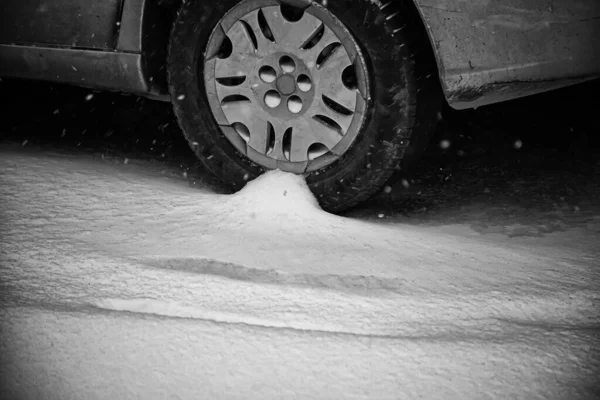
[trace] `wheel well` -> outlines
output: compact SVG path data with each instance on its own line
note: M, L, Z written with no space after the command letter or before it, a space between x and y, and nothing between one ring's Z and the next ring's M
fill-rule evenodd
M434 46L434 42L431 35L431 32L426 22L420 6L418 0L370 0L374 3L382 10L386 10L391 7L396 7L393 12L402 12L407 20L415 22L405 28L410 30L410 34L414 34L420 45L418 49L412 50L420 53L419 54L424 61L433 63L439 71L439 65L438 54Z
M166 91L166 60L168 43L170 31L178 10L183 0L146 0L146 2L155 4L145 16L142 32L142 45L146 68L148 77L152 78L153 83ZM410 17L405 19L417 22L401 29L407 29L418 38L419 46L415 51L420 53L418 59L422 62L431 63L436 66L436 73L439 79L439 65L438 55L433 45L430 31L425 21L417 0L369 0L382 10L386 10L388 17L399 11ZM299 0L286 0L290 2ZM326 0L320 2L326 4Z
M144 63L149 79L153 85L159 87L161 92L167 93L167 84L166 61L168 49L169 37L173 21L175 20L180 0L157 0L159 1L146 0L146 8L142 30L142 52L144 59Z

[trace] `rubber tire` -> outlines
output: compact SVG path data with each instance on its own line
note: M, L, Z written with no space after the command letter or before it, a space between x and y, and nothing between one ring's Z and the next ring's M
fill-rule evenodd
M325 168L305 175L307 182L324 210L338 213L355 206L377 193L399 169L405 168L421 154L435 126L436 114L441 104L439 84L433 52L412 0L398 0L381 9L370 0L337 0L328 2L327 8L352 32L367 58L367 66L371 74L371 97L367 105L368 111L363 128L354 143L341 158ZM237 4L239 0L196 1L188 0L181 6L171 32L167 68L170 93L173 101L175 115L193 151L209 171L235 191L240 189L248 182L266 171L239 153L220 131L210 110L204 88L201 58L212 30L225 13Z

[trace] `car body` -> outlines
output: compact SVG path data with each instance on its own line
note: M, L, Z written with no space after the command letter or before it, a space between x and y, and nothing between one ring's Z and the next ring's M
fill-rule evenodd
M435 52L440 80L446 100L456 109L471 108L516 98L574 84L600 76L600 54L597 50L600 37L600 3L595 0L410 0L415 2ZM182 0L59 0L51 2L44 0L3 1L0 23L0 76L47 80L135 94L168 101L164 66L168 35L175 8Z

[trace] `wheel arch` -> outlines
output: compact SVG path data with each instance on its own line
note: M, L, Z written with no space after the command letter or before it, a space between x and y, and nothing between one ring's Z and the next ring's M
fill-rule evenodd
M121 29L118 36L117 49L121 51L141 52L144 56L144 67L148 76L159 78L155 82L161 93L165 92L161 89L166 87L165 74L166 47L171 24L175 21L177 10L185 0L123 0L123 11L121 21ZM434 30L427 22L421 4L422 0L368 0L381 9L388 4L403 2L420 22L420 26L424 29L418 34L427 37L429 46L424 50L429 51L436 61L439 77L443 77L443 62L440 58L440 52L435 46ZM280 0L280 1L299 5L312 3L314 1L326 5L327 0L318 1L314 0ZM167 100L164 95L161 100ZM159 29L155 28L158 23Z

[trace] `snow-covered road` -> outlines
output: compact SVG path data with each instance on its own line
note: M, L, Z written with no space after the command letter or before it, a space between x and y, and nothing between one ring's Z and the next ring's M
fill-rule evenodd
M192 188L165 165L145 162L117 163L90 156L62 154L4 145L0 147L0 199L1 399L373 399L597 398L599 394L600 352L600 236L575 230L535 238L482 235L460 225L428 227L405 224L401 219L379 223L338 217L322 212L300 177L274 172L261 177L233 196L218 195L208 189Z

